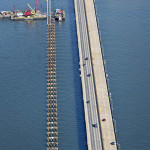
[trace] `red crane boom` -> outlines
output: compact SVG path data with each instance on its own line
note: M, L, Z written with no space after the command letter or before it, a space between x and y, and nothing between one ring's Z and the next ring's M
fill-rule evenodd
M39 1L40 0L36 0L35 9L35 14L37 10L38 9Z

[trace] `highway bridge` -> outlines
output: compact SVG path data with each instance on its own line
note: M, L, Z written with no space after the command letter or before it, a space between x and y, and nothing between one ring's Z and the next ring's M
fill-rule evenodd
M100 43L100 38L98 29L98 25L96 17L95 5L93 0L74 0L76 19L77 32L78 40L79 55L80 59L81 77L83 94L84 103L84 107L86 126L87 138L88 150L117 150L118 146L116 137L114 124L112 114L111 106L109 98L109 95L107 87L106 75L104 67L104 63L103 56Z
M84 107L86 127L87 138L88 150L117 150L118 146L113 119L113 118L109 96L108 87L107 83L103 56L100 43L100 39L97 20L96 17L95 5L93 0L74 0L76 19L77 32L79 53L80 61L81 77L83 94ZM57 98L56 75L56 59L55 36L55 21L51 14L51 0L47 0L47 150L58 150L58 138L57 115Z
M90 46L88 36L88 32L87 27L85 10L84 6L84 2L79 0L77 1L78 25L78 34L79 49L81 49L80 56L80 63L82 71L81 72L82 82L82 86L86 87L83 89L86 91L82 92L85 94L84 99L84 110L85 108L87 113L85 114L86 120L86 125L88 137L88 145L89 149L97 150L101 150L102 148L101 137L99 123L98 114L96 105L96 96L94 86L93 73L91 61Z

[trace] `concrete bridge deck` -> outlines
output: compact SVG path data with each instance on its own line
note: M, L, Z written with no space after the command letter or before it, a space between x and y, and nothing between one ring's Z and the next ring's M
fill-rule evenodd
M83 93L84 105L85 116L87 136L88 148L90 150L117 150L117 146L114 128L113 123L108 92L106 79L105 75L104 64L102 55L101 50L99 35L97 24L95 11L94 4L93 0L74 0L76 17L76 21L78 40L79 54L80 58L81 76ZM93 124L97 124L97 127L94 127ZM87 56L88 60L85 60ZM91 76L86 76L89 75Z

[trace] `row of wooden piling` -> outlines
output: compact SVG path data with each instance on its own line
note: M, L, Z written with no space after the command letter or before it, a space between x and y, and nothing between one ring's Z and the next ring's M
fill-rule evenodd
M57 117L57 94L56 77L56 55L55 38L55 19L51 17L48 18L47 31L47 150L58 150L58 134Z

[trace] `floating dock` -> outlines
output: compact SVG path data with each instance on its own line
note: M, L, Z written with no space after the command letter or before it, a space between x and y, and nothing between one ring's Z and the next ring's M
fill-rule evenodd
M94 0L74 0L75 7L76 21L77 30L78 44L80 61L81 75L82 86L84 106L85 117L87 137L88 150L117 150L118 148L114 124L114 120L111 107L110 96L107 83L104 61L100 43L100 37L98 29L98 23L97 23L95 7Z

